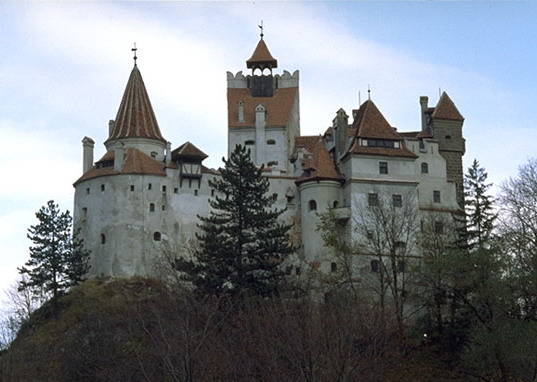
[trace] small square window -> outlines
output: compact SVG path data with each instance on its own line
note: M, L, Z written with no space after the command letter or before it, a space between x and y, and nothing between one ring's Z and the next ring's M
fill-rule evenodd
M402 207L402 195L397 194L393 194L395 195L392 195L392 202L394 207Z
M433 201L436 203L441 203L441 195L440 191L435 191L437 190L433 191Z
M397 263L397 272L401 273L405 272L405 264L404 260L399 260Z
M421 173L424 174L428 174L429 170L428 169L428 163L424 162L422 163L421 164Z
M104 192L105 190L105 185L103 184L101 184L101 191Z
M132 193L135 189L135 186L134 185L130 185L130 190Z
M161 209L163 210L161 211L165 211L166 209L166 205L162 205Z
M371 272L375 273L379 273L380 269L380 264L379 260L371 260L371 264L370 262L371 268Z
M149 211L152 212L156 211L155 210L155 205L154 203L150 203L149 207Z
M301 269L300 267L296 267L295 271L296 275L300 275L301 273Z
M197 196L198 196L198 189L195 189L194 191L194 195Z
M369 193L368 196L368 205L371 206L378 206L379 203L378 194L374 193Z
M337 263L333 262L331 264L331 272L336 272L337 270Z
M178 189L176 186L174 189L174 193L177 194L178 193Z
M162 191L163 193L166 192L167 188L166 185L163 185L162 187Z
M437 234L442 234L444 233L444 229L443 222L439 221L436 221L434 224L434 232Z
M82 213L83 217L87 217L87 213L88 211L87 207L83 207L82 209Z
M366 234L366 238L369 240L373 240L374 238L374 236L373 231L369 230L367 230Z
M379 162L379 173L382 174L388 174L388 163L386 162Z

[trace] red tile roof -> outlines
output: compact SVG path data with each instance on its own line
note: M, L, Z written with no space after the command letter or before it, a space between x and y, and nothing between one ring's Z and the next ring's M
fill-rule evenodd
M273 58L266 44L262 38L258 43L251 57L246 62L248 68L253 68L257 66L264 66L273 68L277 68L277 60Z
M297 185L308 181L327 180L334 180L342 182L344 181L344 177L339 173L321 137L319 136L314 137L308 136L297 137L294 144L298 147L303 147L311 153L311 156L305 159L303 166L305 170L303 175L296 180Z
M209 156L203 152L190 142L186 142L174 150L172 152L172 158L178 158L182 157L191 158L202 160Z
M267 111L266 118L266 122L267 126L285 126L288 124L291 112L297 98L298 87L285 88L275 89L272 97L252 97L249 89L233 88L228 88L227 92L228 106L228 126L232 128L239 127L251 127L255 126L255 107L260 104L264 105ZM244 102L244 122L238 122L238 105L240 101Z
M464 121L464 117L460 113L455 105L446 92L443 92L432 114L432 118L440 119L460 121Z
M119 108L115 120L114 127L110 136L107 141L123 138L142 138L155 139L164 142L166 142L161 133L153 110L141 75L136 65L135 65L131 73Z
M154 159L134 148L126 148L122 172L115 171L113 166L100 168L94 167L81 176L74 184L75 185L83 181L103 176L111 175L126 174L154 175L165 176L165 164ZM114 150L109 150L97 163L114 159Z
M371 138L384 139L401 140L402 138L390 125L376 106L370 99L362 104L357 114L352 126L353 128L357 129L357 136L364 138Z

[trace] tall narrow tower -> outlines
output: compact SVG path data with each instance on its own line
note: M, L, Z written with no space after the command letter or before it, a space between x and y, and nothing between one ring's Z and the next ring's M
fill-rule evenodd
M273 73L273 69L277 68L277 61L271 54L262 35L252 55L246 62L247 68L251 70L251 74L246 76L240 70L235 76L231 72L227 72L228 126L228 153L232 151L237 144L244 145L251 150L251 157L258 166L264 165L274 173L290 173L289 157L294 143L295 137L300 135L299 110L299 71L290 74L287 70L281 75Z

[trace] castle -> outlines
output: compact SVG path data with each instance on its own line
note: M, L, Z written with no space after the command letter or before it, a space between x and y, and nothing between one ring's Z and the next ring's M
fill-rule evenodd
M258 165L265 165L265 174L270 182L271 192L277 195L275 207L287 208L281 218L293 224L292 238L299 247L293 268L298 275L301 264L314 264L323 272L334 271L334 262L317 229L320 212L332 210L349 238L353 235L356 217L365 206L377 203L380 194L388 196L395 207L401 206L410 194L421 216L444 214L448 216L461 210L463 202L463 180L462 157L465 151L465 142L462 133L464 119L448 95L443 93L434 107L428 106L428 97L420 97L421 126L417 131L399 132L388 123L373 101L367 100L349 114L342 109L337 111L330 127L319 136L300 135L299 71L274 74L277 65L262 36L252 55L246 62L250 75L227 73L228 131L228 152L240 143L250 148L252 160ZM163 250L178 251L194 238L199 215L207 215L210 207L208 201L216 192L209 187L209 180L220 175L202 164L207 155L192 143L186 142L175 148L162 135L140 72L135 61L116 118L109 122L109 135L105 142L106 154L95 162L93 157L94 141L86 136L83 140L83 175L75 182L74 222L91 254L91 275L118 276L149 275Z

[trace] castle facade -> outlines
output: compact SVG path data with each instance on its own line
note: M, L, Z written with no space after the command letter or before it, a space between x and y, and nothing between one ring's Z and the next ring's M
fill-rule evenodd
M450 216L461 211L463 203L463 180L462 157L465 151L465 142L462 133L464 119L448 95L443 93L434 107L429 106L427 97L419 97L419 111L422 123L415 131L399 132L388 123L373 101L367 100L352 111L338 110L327 130L315 136L302 136L300 132L299 71L274 74L277 64L262 37L246 65L252 74L227 73L228 128L228 153L239 143L251 149L252 160L259 166L263 165L273 193L277 194L276 207L287 209L281 218L294 224L290 237L300 249L287 268L297 275L308 265L327 273L335 271L333 251L326 247L317 228L320 212L332 211L342 229L342 235L351 241L355 234L358 218L364 209L387 197L395 208L412 202L422 221L428 216ZM207 155L192 143L186 142L173 149L161 132L140 72L135 63L115 119L110 122L105 155L94 162L94 141L86 136L83 140L83 173L75 183L74 214L75 227L79 227L87 249L91 250L91 275L117 277L152 274L156 262L165 250L179 253L195 239L197 216L209 214L209 199L215 195L208 182L219 175L218 171L203 166ZM438 234L443 230L439 221ZM364 260L364 270L370 265Z

